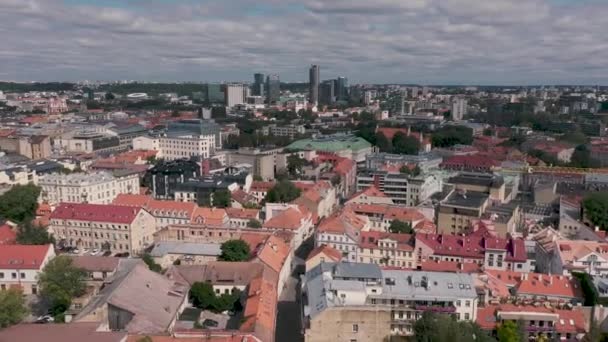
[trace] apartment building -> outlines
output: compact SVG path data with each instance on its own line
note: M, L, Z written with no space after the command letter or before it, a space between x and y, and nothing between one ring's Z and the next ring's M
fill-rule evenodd
M0 290L15 288L22 290L23 294L34 295L38 294L38 275L46 265L55 255L54 246L50 244L48 245L2 245L0 249Z
M421 175L415 177L395 172L391 172L372 170L365 170L357 173L357 191L362 191L369 187L374 186L381 191L395 203L407 206L415 206L421 202L426 200L436 193L442 190L442 179L436 175L431 174Z
M407 208L400 206L385 204L348 204L347 207L358 215L363 216L368 218L370 222L370 229L381 231L388 231L391 224L395 220L411 224L412 228L425 221L425 217L419 210L412 208Z
M305 333L305 341L381 341L393 335L413 335L413 323L426 311L449 314L460 320L476 320L478 299L473 278L468 274L398 270L382 270L375 264L343 263L322 263L305 274L303 282L303 321Z
M137 150L154 150L159 151L158 157L168 160L173 160L185 158L197 157L203 159L208 158L215 153L216 147L216 136L213 134L206 134L202 135L188 134L168 133L154 137L148 136L143 136L133 139L133 147Z
M156 230L155 218L145 210L139 207L77 203L62 203L51 213L49 230L54 234L56 241L62 241L67 246L72 246L81 249L89 249L108 250L114 253L128 253L132 255L138 254L153 243L153 235Z
M324 244L342 252L346 260L353 262L358 261L360 235L365 231L370 230L370 222L368 218L356 215L351 209L345 208L344 210L325 219L320 223L315 233L315 246L320 247Z
M280 125L282 126L274 125L270 126L270 134L277 136L285 136L291 139L299 135L303 135L306 130L304 126L300 125L289 124L287 125Z
M411 269L416 267L417 261L416 253L414 245L415 240L411 234L401 234L373 231L363 231L360 235L360 239L358 245L358 262L365 263L374 263L382 266L410 268Z
M576 240L558 240L554 242L554 246L550 264L550 273L555 274L571 275L574 272L584 272L594 276L608 276L608 242L598 241Z
M485 211L489 204L489 195L483 193L459 191L452 191L445 199L441 201L437 210L437 224L438 232L444 234L459 234L466 233L473 222L480 219Z
M37 185L41 186L41 192L39 200L53 205L64 202L75 203L110 204L118 194L135 194L139 193L140 185L139 176L135 173L124 173L94 172L92 173L50 174L39 176Z

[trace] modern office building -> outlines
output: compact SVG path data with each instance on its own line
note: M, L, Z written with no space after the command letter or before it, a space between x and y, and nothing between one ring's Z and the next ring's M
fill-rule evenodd
M156 199L174 199L175 188L177 184L186 182L190 179L200 177L201 173L201 168L195 161L183 159L178 160L168 161L158 164L146 172L143 181L144 186L148 188Z
M251 93L252 96L263 96L264 94L264 87L265 75L261 73L255 73L254 76L254 82L252 86Z
M224 103L225 100L225 96L223 91L222 90L222 85L220 84L207 84L206 98L209 103Z
M272 74L267 77L266 88L266 100L267 104L275 104L279 101L280 95L280 80L278 74Z
M237 105L243 104L245 103L244 90L245 86L242 84L238 84L227 84L225 87L225 102L227 107L233 107Z
M312 65L309 70L309 102L313 104L313 105L317 105L319 101L319 90L320 74L320 70L318 65Z
M326 104L333 104L336 100L336 80L327 80L322 82L320 86L320 97L319 99L321 103Z
M348 89L349 91L348 84L348 79L345 77L339 77L336 81L337 85L337 97L338 101L347 101L348 99Z
M388 197L392 199L394 203L409 206L415 206L421 202L426 200L436 193L442 191L442 179L436 175L432 174L423 174L415 177L405 174L373 170L361 170L357 176L357 191L362 191L372 186L374 186L384 193Z

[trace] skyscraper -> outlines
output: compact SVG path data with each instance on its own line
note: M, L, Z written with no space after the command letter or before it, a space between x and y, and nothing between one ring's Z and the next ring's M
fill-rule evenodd
M260 73L255 73L254 76L254 81L251 94L254 96L263 96L264 94L264 83L265 79L264 74Z
M319 90L320 74L320 70L318 65L311 65L309 72L309 100L313 105L317 105L319 100Z
M333 104L336 100L336 89L337 81L335 80L326 80L321 83L320 88L320 102L324 104Z
M272 74L267 77L266 88L267 104L275 104L279 101L280 93L280 82L279 75L277 74Z
M346 77L338 77L337 82L337 87L336 96L338 101L347 101L348 99L348 81Z

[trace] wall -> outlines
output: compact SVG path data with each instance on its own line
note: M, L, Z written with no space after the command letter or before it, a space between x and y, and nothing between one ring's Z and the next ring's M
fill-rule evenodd
M348 307L327 309L310 322L310 327L305 330L305 342L311 342L368 341L381 341L390 334L391 318L390 311L369 306L360 308ZM357 326L357 332L353 332L353 325Z

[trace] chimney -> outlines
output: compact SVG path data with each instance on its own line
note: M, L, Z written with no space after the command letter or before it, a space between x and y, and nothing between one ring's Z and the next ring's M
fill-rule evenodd
M549 285L552 285L553 283L553 279L552 275L549 275Z

